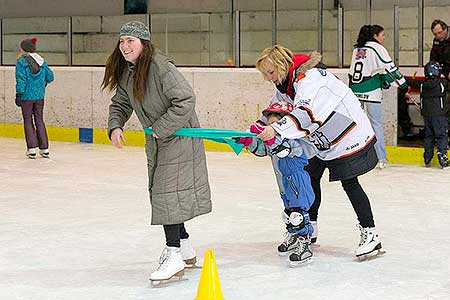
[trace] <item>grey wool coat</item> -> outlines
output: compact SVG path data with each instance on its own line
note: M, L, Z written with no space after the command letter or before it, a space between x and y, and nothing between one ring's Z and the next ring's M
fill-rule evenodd
M110 136L113 129L122 128L134 111L143 127L151 127L159 138L146 135L146 152L148 168L148 183L152 215L151 225L166 225L182 223L195 217L211 212L211 199L203 140L196 138L173 136L175 131L183 127L200 127L195 110L195 95L190 85L177 69L158 49L153 56L150 68L146 94L142 103L133 97L133 68L128 68L124 73L109 108L108 131Z

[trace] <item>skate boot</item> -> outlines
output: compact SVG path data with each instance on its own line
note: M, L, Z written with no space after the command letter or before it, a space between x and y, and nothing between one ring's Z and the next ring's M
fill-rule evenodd
M180 241L180 245L181 255L183 260L186 265L186 267L194 267L196 263L196 253L190 242L188 238L186 239L181 239Z
M364 228L358 224L358 227L360 231L360 241L358 247L355 251L355 256L359 261L363 261L375 256L380 255L385 253L381 249L382 247L381 242L377 233L375 227L370 227Z
M387 162L386 160L379 160L377 167L381 170L386 168Z
M39 153L43 158L49 158L49 150L47 149L41 149L40 148Z
M289 263L291 267L295 267L298 266L303 265L311 261L313 254L312 250L311 249L311 242L309 237L297 236L297 245L293 252L290 254L289 259Z
M277 247L279 257L280 256L286 256L292 253L296 247L298 242L298 237L295 233L291 233L287 231L284 235L284 239L282 243Z
M317 221L312 221L310 222L313 227L314 231L312 234L311 239L311 244L312 244L316 243L318 234L318 225Z
M184 275L185 264L182 258L180 248L174 247L166 247L163 251L160 257L159 262L159 268L150 275L150 279L153 285L157 285L172 278L172 277L176 276L180 278Z
M37 155L36 154L36 148L31 148L26 151L26 156L31 159L36 159Z
M438 160L441 167L443 169L449 166L450 164L450 162L446 154L444 153L437 152L439 153L437 153L438 156Z

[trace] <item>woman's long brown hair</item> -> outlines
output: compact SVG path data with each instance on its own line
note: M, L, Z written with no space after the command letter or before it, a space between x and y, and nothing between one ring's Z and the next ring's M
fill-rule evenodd
M134 80L133 91L134 98L141 102L143 102L147 87L147 82L149 75L149 69L154 51L154 47L149 41L141 40L143 47L143 49L135 64L133 80ZM119 48L119 41L116 47L108 59L105 66L105 72L102 84L101 85L102 90L107 89L110 91L116 90L119 84L121 76L127 67L127 62L124 58Z

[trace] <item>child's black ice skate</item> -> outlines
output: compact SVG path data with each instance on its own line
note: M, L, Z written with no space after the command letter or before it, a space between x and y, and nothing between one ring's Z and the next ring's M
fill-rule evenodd
M287 231L284 235L284 239L282 243L277 247L279 257L280 256L287 256L291 254L295 249L297 247L298 241L298 235L294 233L291 233Z
M312 260L313 253L311 249L311 242L309 237L298 236L297 241L297 246L294 250L289 256L289 263L291 267L295 267L299 266L304 265Z
M441 167L443 169L450 166L450 162L446 154L438 152L437 154L438 156L438 160Z

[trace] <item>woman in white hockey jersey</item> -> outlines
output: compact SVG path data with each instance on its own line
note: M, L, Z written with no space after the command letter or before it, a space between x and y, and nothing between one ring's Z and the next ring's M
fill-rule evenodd
M349 88L322 65L318 63L320 59L320 53L318 59L300 54L293 54L290 50L278 45L263 50L256 63L256 68L263 74L265 79L272 82L276 85L276 91L271 102L285 101L294 104L294 110L277 122L265 127L264 131L257 136L265 141L269 140L278 135L283 139L302 139L310 144L313 150L305 149L311 158L309 162L309 171L315 196L314 208L310 209L309 213L312 221L317 220L317 212L321 199L320 181L325 169L329 169L329 181L340 181L358 217L361 240L354 254L359 258L365 258L368 254L377 253L381 246L381 242L376 231L369 199L359 183L357 177L373 169L378 164L374 146L376 139L367 117L362 110L358 100ZM266 123L263 117L259 122Z
M354 47L349 74L349 85L359 100L369 119L376 136L377 140L375 148L379 162L378 166L381 169L385 167L387 159L384 143L384 138L382 122L382 88L386 89L389 88L391 83L395 82L403 92L407 92L408 87L405 80L392 60L384 46L385 36L384 28L379 25L363 25L360 30L357 41ZM407 93L406 97L410 97Z

